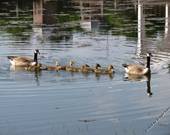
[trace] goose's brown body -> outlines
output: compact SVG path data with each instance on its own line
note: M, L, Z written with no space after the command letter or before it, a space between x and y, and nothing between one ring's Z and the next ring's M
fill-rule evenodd
M148 74L150 71L150 57L153 55L151 53L147 53L147 63L145 68L144 66L137 64L123 64L123 66L125 69L125 71L127 74L138 75L140 76Z
M134 75L143 75L147 74L149 69L141 65L134 64L130 64L126 66L124 66L125 68L126 73Z
M37 59L38 55L39 54L40 54L39 50L35 50L34 55L34 59L24 56L8 56L8 58L12 66L20 66L25 67L30 66L34 66L38 64L38 57Z

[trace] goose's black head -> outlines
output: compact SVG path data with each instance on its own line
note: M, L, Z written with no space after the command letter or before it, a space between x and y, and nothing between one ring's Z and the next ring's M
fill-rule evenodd
M34 53L36 54L40 54L40 51L37 49L35 49Z
M154 56L152 54L152 53L149 52L145 55L148 57Z
M125 68L129 66L127 64L123 64L121 65Z
M35 61L37 65L38 63L38 54L40 54L39 50L37 49L35 49L34 54L34 63Z
M101 68L101 65L97 63L96 64L95 68L98 69L100 66Z
M147 58L147 65L146 66L149 70L150 73L150 64L151 56L154 56L149 52L146 54Z
M109 69L114 69L113 65L109 65Z

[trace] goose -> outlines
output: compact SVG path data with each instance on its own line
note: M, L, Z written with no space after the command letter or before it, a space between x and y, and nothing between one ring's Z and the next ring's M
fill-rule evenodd
M38 63L38 54L40 54L39 50L37 48L34 52L34 59L28 58L30 57L20 56L8 56L8 58L12 66L20 66L24 67L31 66L36 66Z
M79 69L81 68L77 67L72 66L76 63L74 61L70 60L69 65L66 65L65 70L71 72L77 72L81 70Z
M122 64L122 65L124 68L126 73L129 74L141 76L141 75L145 75L151 72L150 67L150 59L152 55L151 53L148 53L146 54L147 58L147 63L146 67L138 64L128 64L130 65L126 64Z

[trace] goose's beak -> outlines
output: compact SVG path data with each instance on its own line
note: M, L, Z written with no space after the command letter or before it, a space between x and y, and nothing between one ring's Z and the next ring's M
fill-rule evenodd
M40 51L37 49L35 49L34 53L40 54Z
M152 53L147 53L147 56L151 56L152 57L153 56Z
M37 52L40 56L40 51L38 50L37 51Z

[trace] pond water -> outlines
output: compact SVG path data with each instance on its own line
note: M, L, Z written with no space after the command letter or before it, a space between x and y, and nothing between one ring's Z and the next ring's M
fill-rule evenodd
M165 135L170 134L170 48L169 40L170 36L169 29L170 19L169 15L170 11L170 2L155 0L145 2L141 0L137 1L133 0L97 0L99 1L91 0L87 1L83 0L78 1L74 0L50 0L46 1L38 0L29 1L21 0L1 0L0 5L0 109L0 134L5 135L101 135L105 134L110 135L142 135L146 134L153 135ZM86 63L93 67L97 62L104 67L110 64L114 64L115 72L112 76L91 74L73 73L62 71L57 72L51 71L32 72L11 68L7 56L12 55L22 55L32 57L34 49L39 49L40 53L39 62L49 65L54 65L57 60L63 65L67 64L71 60L75 60L77 67ZM125 77L124 70L122 66L123 63L146 63L146 52L150 52L154 55L151 59L151 77L135 78L131 76Z

